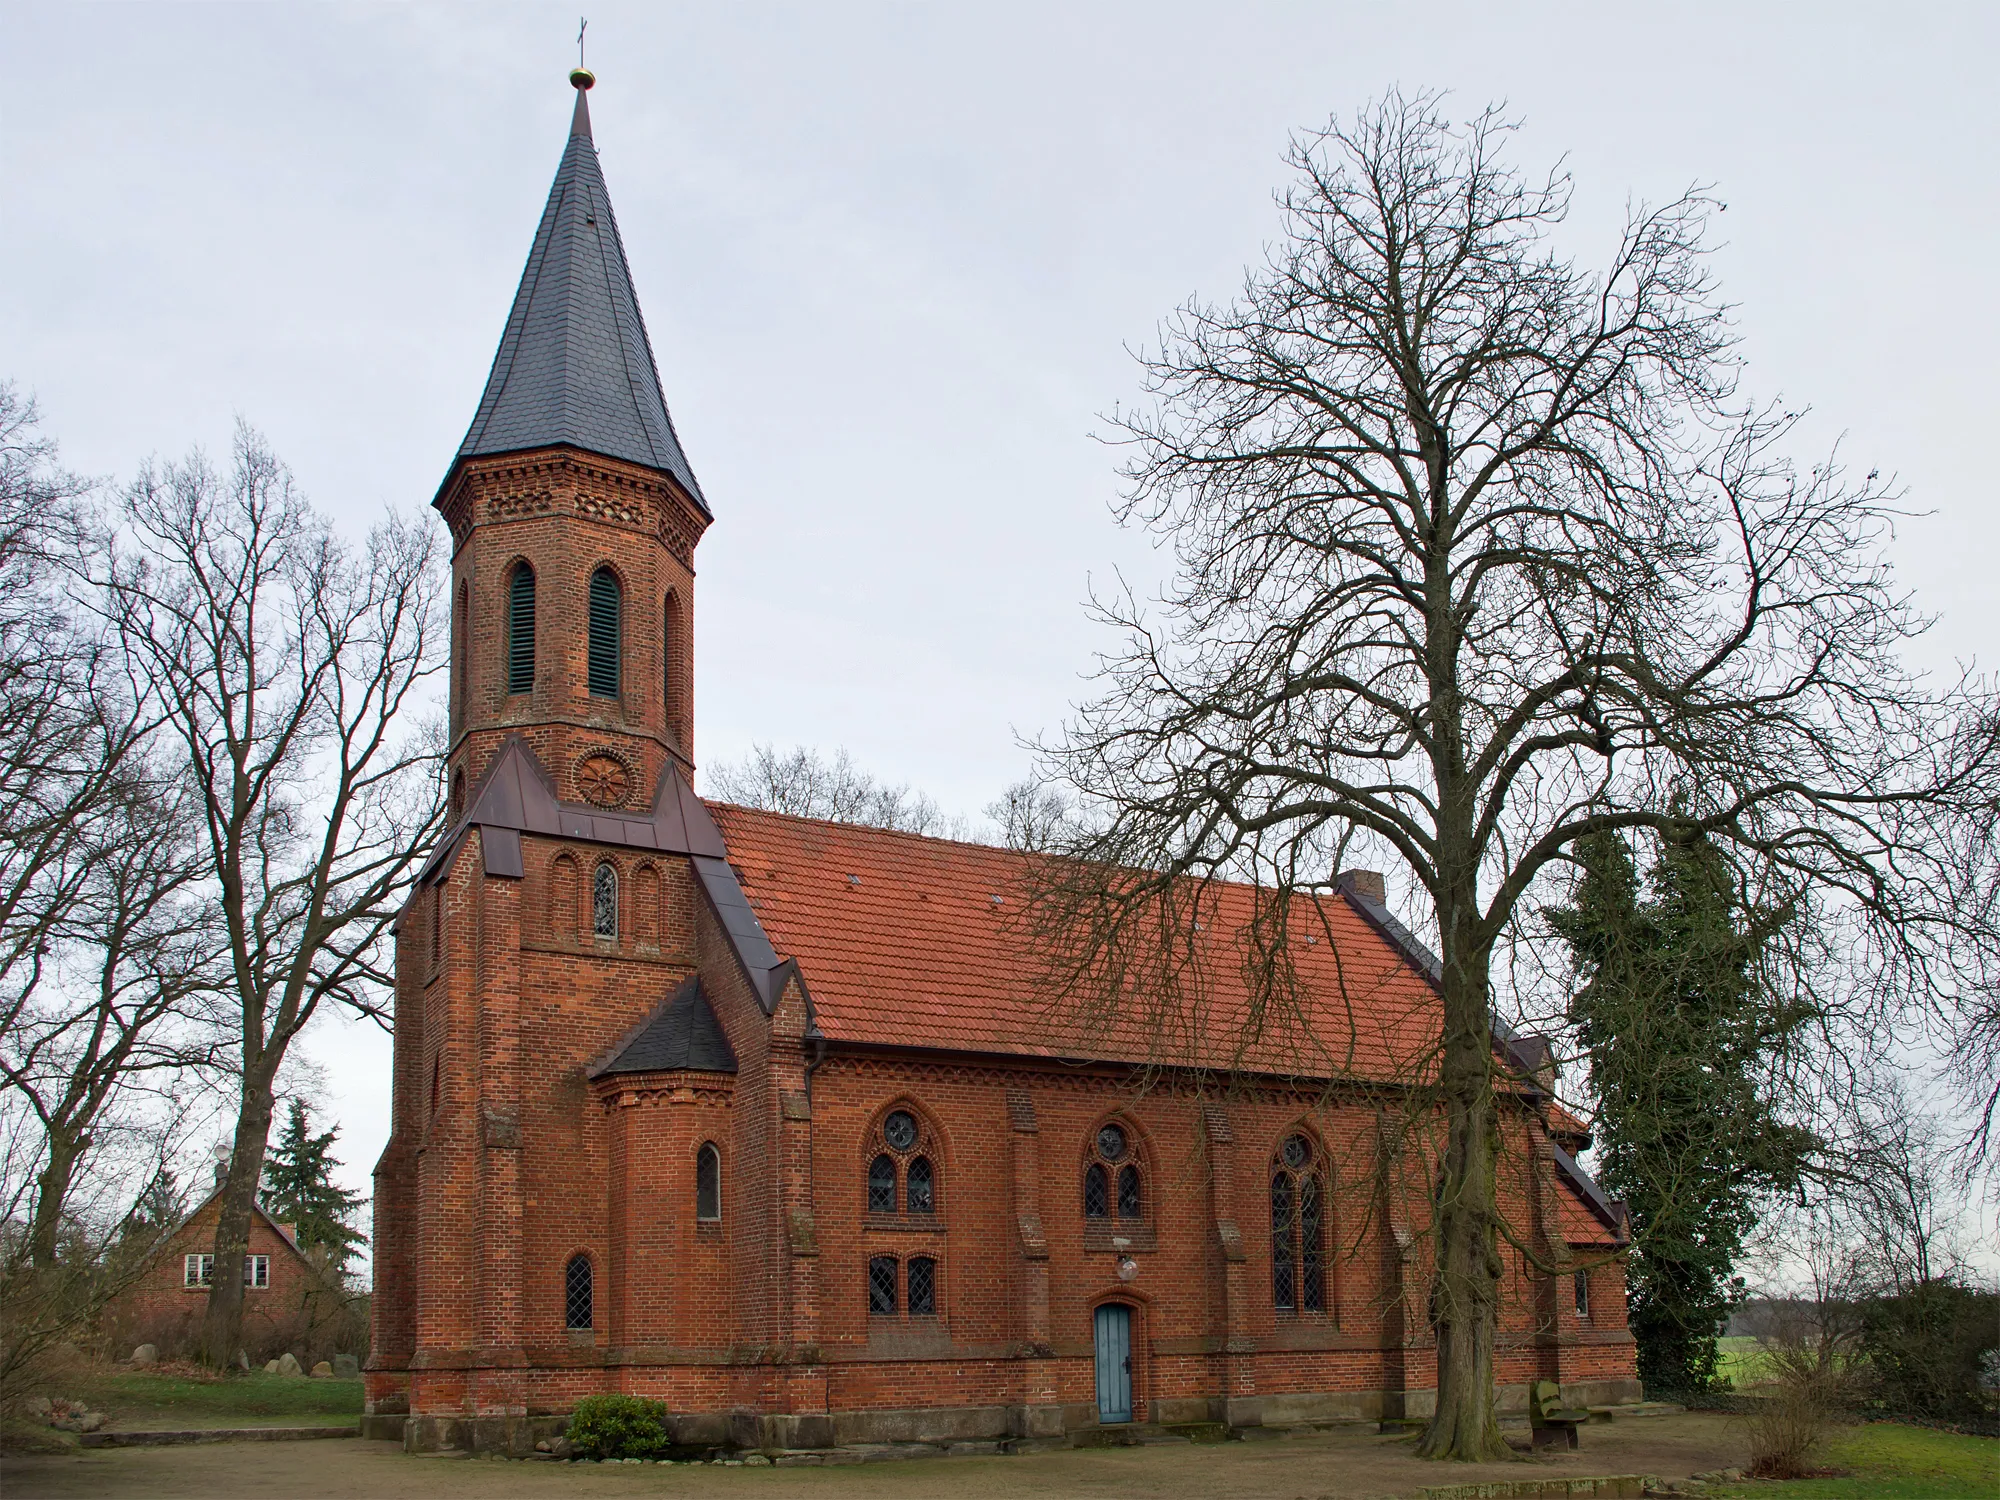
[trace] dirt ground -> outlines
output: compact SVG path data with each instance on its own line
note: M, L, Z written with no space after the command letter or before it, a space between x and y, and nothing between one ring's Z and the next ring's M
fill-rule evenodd
M1414 1496L1424 1487L1483 1479L1652 1473L1671 1479L1744 1461L1744 1437L1728 1417L1689 1414L1627 1420L1584 1428L1581 1451L1497 1465L1441 1465L1413 1458L1409 1441L1347 1432L1270 1441L1066 1451L1022 1456L912 1460L817 1468L578 1464L406 1456L391 1444L358 1439L90 1450L63 1456L21 1455L0 1460L0 1485L9 1500L73 1497L285 1497L289 1500L451 1500L455 1497L625 1496L752 1497L756 1500L912 1500L941 1494L964 1500L1059 1496L1161 1497L1165 1500L1308 1500Z

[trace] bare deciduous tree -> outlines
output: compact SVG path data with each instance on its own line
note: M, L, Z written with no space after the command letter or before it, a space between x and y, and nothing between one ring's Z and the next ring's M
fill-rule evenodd
M163 719L194 789L205 872L226 933L228 998L241 1087L215 1242L217 1267L241 1266L274 1109L274 1081L291 1045L327 1000L379 1016L383 940L399 893L440 824L441 737L420 712L428 679L442 670L437 539L429 526L392 517L374 529L360 553L342 546L259 435L239 425L229 474L218 474L198 452L183 462L147 467L124 495L124 539L98 581L127 653ZM225 1272L215 1276L203 1329L204 1357L219 1366L231 1360L241 1340L242 1278Z
M1229 305L1188 304L1143 363L1158 406L1121 424L1135 451L1122 516L1170 537L1179 563L1158 623L1129 595L1099 608L1129 641L1049 758L1049 776L1077 798L1077 818L1035 901L1052 992L1072 1004L1152 1014L1161 1034L1180 1034L1170 1008L1201 1004L1199 921L1205 881L1258 882L1256 918L1236 937L1262 994L1294 984L1290 926L1355 850L1406 870L1441 956L1441 1035L1408 1079L1431 1093L1443 1138L1432 1237L1440 1391L1421 1452L1475 1460L1506 1452L1495 1418L1492 1368L1501 1276L1492 962L1537 887L1587 835L1631 828L1706 837L1869 945L1884 996L1944 996L1992 961L1992 931L1954 897L1966 886L1964 819L1991 803L2000 721L1976 682L1936 689L1904 668L1898 649L1921 629L1880 556L1895 498L1874 472L1855 479L1831 459L1800 472L1787 457L1797 415L1740 399L1734 337L1705 260L1711 201L1698 192L1632 213L1607 266L1591 274L1550 246L1571 194L1560 172L1531 183L1504 160L1509 126L1492 110L1456 125L1430 96L1395 96L1294 142L1283 240Z
M727 802L799 816L860 824L940 837L965 837L964 821L945 813L932 798L905 785L892 786L856 767L844 747L829 758L805 746L783 755L767 744L755 746L742 762L711 765L702 773L707 794Z
M145 758L148 717L112 638L62 587L89 531L80 503L91 486L54 466L54 445L37 431L34 405L0 384L0 1085L7 1109L23 1111L37 1133L7 1158L10 1186L32 1184L24 1252L35 1275L52 1272L68 1222L71 1189L94 1144L134 1124L123 1112L133 1091L206 1060L200 1024L182 1024L201 983L203 912L189 903L188 826L175 807L176 788L161 782Z

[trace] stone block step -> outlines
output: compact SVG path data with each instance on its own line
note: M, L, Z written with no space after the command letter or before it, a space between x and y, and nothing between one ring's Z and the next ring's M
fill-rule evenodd
M200 1444L227 1442L275 1442L357 1437L360 1433L359 1422L340 1426L220 1428L97 1431L80 1435L81 1446L88 1448Z

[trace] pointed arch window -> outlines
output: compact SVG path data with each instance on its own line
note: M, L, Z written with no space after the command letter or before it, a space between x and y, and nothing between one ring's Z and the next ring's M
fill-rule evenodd
M722 1215L720 1196L720 1156L718 1148L713 1142L703 1144L697 1155L696 1172L696 1217L698 1221L708 1222L719 1221Z
M593 931L597 937L615 938L618 933L618 894L616 869L608 861L598 864L593 874L592 893L592 909Z
M919 1156L910 1162L905 1172L906 1201L908 1212L915 1214L934 1214L935 1208L934 1171L928 1158Z
M669 592L664 598L662 635L663 673L663 711L665 726L670 735L680 738L680 704L676 686L679 646L681 633L680 604L677 593Z
M622 628L622 591L615 575L608 566L598 568L590 578L588 606L588 689L591 696L618 697L620 690L620 655Z
M1092 1140L1083 1181L1083 1207L1085 1219L1104 1220L1116 1216L1119 1220L1136 1221L1144 1218L1143 1175L1126 1127L1110 1121L1099 1128Z
M533 687L536 620L536 577L531 565L523 561L516 564L509 578L508 599L506 676L508 694L526 693Z
M594 1295L592 1265L588 1255L576 1254L566 1265L564 1283L566 1327L571 1330L589 1330L593 1327Z
M1312 1141L1296 1132L1281 1143L1274 1166L1270 1189L1272 1248L1273 1306L1280 1311L1324 1313L1329 1307L1325 1253L1327 1207L1325 1181Z
M470 628L470 598L468 584L461 582L456 598L455 625L453 648L455 658L454 667L455 707L459 723L463 725L469 712L468 691L471 635Z

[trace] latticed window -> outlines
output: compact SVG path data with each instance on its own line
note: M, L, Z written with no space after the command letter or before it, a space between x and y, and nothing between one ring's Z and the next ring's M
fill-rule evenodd
M565 1270L565 1320L567 1328L574 1330L590 1330L593 1326L593 1267L587 1255L579 1254L570 1259Z
M1281 1143L1270 1189L1274 1307L1282 1311L1325 1312L1328 1303L1325 1252L1327 1207L1324 1183L1312 1144L1303 1134L1292 1134Z
M616 938L618 930L618 896L616 871L608 861L596 866L592 881L593 930L596 936Z
M1092 1150L1084 1173L1083 1192L1084 1215L1088 1219L1105 1219L1111 1217L1115 1200L1117 1217L1136 1221L1144 1216L1144 1200L1141 1169L1134 1158L1131 1141L1124 1127L1114 1122L1101 1126L1092 1141Z
M868 1286L870 1313L878 1315L894 1315L897 1310L897 1293L898 1263L893 1256L876 1256L868 1261Z
M914 1257L907 1264L907 1306L911 1316L933 1316L937 1313L936 1298L937 1282L936 1261L929 1257Z
M892 1214L897 1211L897 1174L894 1160L885 1153L876 1156L870 1166L868 1176L868 1212Z
M720 1186L720 1150L712 1143L704 1143L697 1155L696 1186L696 1218L703 1221L714 1221L721 1219Z
M536 618L536 578L531 567L523 561L515 567L509 579L508 602L506 679L508 692L512 694L529 692L533 685Z
M590 578L588 605L588 690L592 696L617 697L620 690L620 652L622 629L622 592L615 576L608 567L600 567Z
M1142 1216L1142 1202L1139 1171L1136 1166L1128 1164L1120 1169L1118 1176L1118 1213L1121 1218L1137 1219Z
M1083 1200L1085 1217L1099 1219L1109 1217L1109 1196L1108 1175L1105 1168L1100 1163L1093 1163L1087 1167L1084 1178Z
M934 1181L932 1164L926 1157L918 1157L911 1161L906 1171L906 1192L905 1199L908 1211L914 1214L932 1214L935 1210Z

